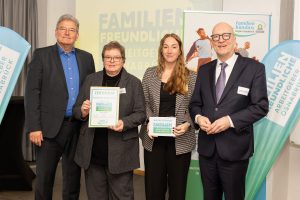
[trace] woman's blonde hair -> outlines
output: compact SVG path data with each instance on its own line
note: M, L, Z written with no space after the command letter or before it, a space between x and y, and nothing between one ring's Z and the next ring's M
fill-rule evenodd
M170 93L171 94L179 93L185 95L187 95L188 91L188 81L189 71L186 67L185 65L183 51L183 47L182 42L179 36L174 33L170 33L165 35L163 35L165 36L161 39L160 44L158 51L158 61L157 72L159 77L161 78L164 69L165 61L164 57L163 56L163 46L166 39L166 38L171 37L175 39L178 43L180 52L180 54L177 59L176 64L171 76L168 80L166 84L164 86L164 90Z

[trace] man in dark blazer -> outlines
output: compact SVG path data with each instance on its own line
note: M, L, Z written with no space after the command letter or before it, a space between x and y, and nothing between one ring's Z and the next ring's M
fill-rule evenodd
M43 48L37 49L30 64L27 79L25 95L25 108L26 130L32 143L36 145L36 172L37 176L35 190L35 199L52 199L52 194L56 169L61 156L62 158L63 186L63 200L79 198L81 168L73 161L79 130L79 122L72 118L72 108L76 100L81 85L86 76L95 72L93 56L89 53L73 47L78 37L79 24L77 19L67 14L60 17L57 23L55 33L57 41L55 45Z
M191 118L195 120L195 125L199 128L198 143L199 162L204 191L204 199L209 200L221 200L223 192L226 200L240 200L244 199L245 193L245 180L249 159L252 156L254 148L253 131L253 123L257 121L266 115L268 111L268 102L265 72L264 65L252 59L246 58L235 54L234 51L236 44L236 40L233 29L229 24L222 22L216 25L213 29L211 38L213 47L217 55L217 59L210 62L199 69L198 75L193 96L190 103L190 110Z

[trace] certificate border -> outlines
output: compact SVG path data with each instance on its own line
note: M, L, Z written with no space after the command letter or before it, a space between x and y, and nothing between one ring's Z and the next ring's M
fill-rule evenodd
M153 134L155 136L171 137L175 137L174 133L169 134L155 133L150 133ZM168 118L174 118L175 120L175 127L176 125L176 117L150 117L149 120L152 121L155 119L161 119L162 120ZM150 126L149 129L153 128L154 127Z
M116 120L115 118L116 123L118 122L119 114L119 110L120 94L120 87L111 87L95 86L91 86L90 89L90 100L93 99L92 96L94 90L114 90L118 93L117 104L116 113L117 111ZM89 118L89 128L106 128L107 126L95 125L94 126L91 122L91 117L90 117L92 114L92 103L91 103Z

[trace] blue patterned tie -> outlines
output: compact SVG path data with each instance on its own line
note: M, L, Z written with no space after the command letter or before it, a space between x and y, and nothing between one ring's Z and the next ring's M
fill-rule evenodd
M221 67L221 71L216 83L216 95L217 101L218 103L220 99L222 94L225 87L226 76L225 69L228 66L227 63L223 62L224 63L220 63Z

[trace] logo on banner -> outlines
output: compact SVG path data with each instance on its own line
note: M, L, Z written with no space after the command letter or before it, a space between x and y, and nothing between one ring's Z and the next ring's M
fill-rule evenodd
M265 32L266 24L263 22L259 20L244 20L242 21L236 21L235 24L234 28L235 32L235 35L240 37L244 37L254 35L259 33L263 33Z

